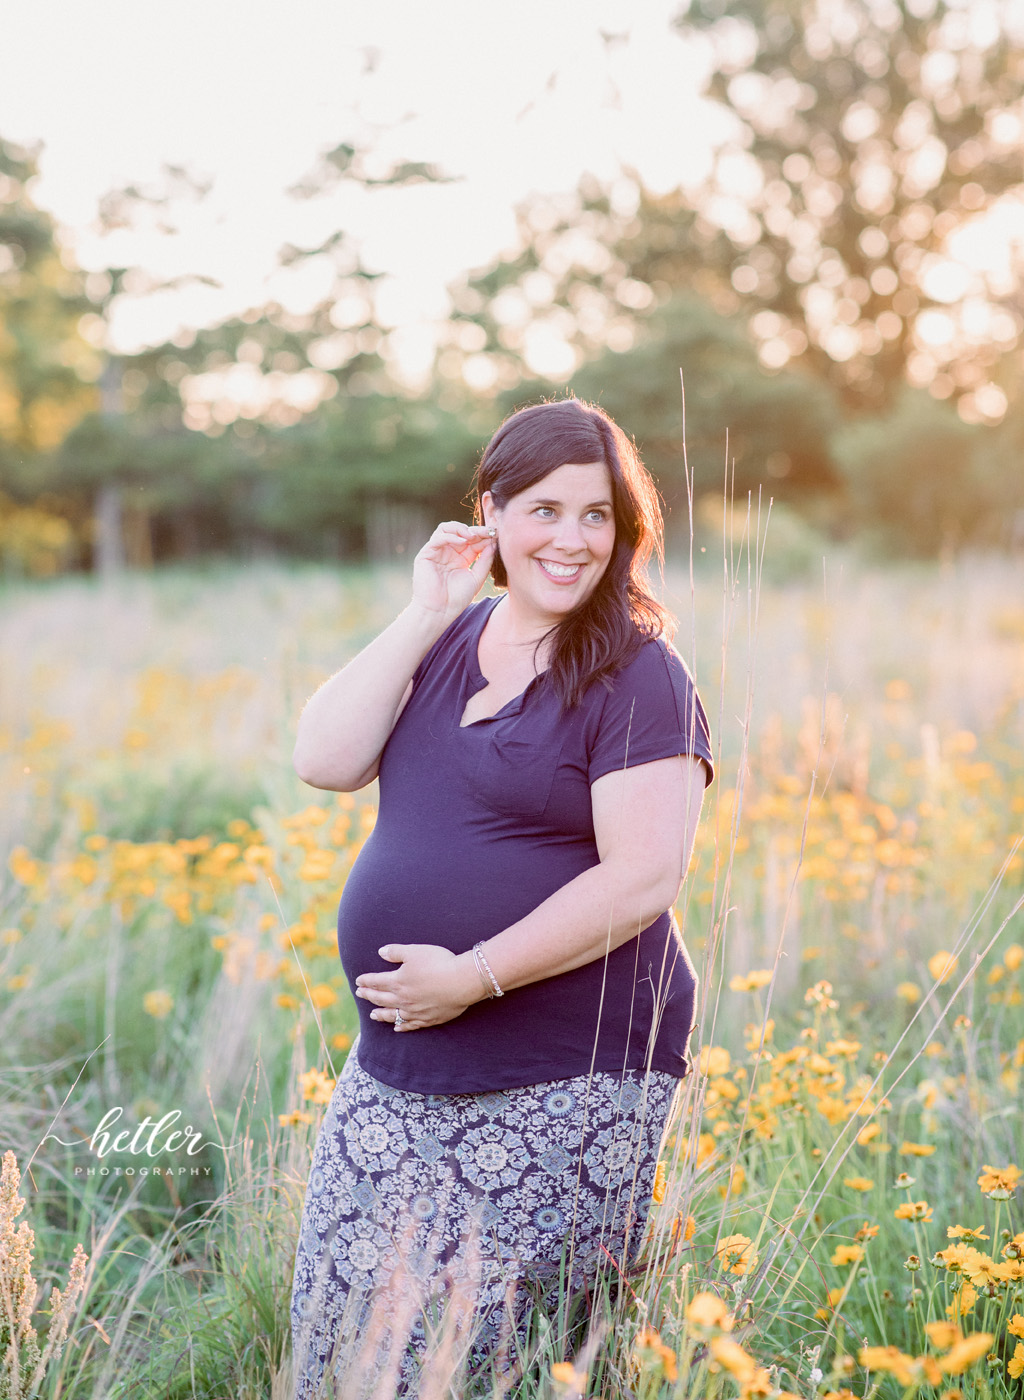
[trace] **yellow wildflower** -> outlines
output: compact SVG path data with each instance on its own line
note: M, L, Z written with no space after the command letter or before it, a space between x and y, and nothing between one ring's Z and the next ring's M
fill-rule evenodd
M773 974L771 969L750 971L747 975L737 975L732 977L729 984L730 990L741 992L751 992L757 990L771 982Z
M309 996L313 1006L317 1009L324 1009L334 1004L337 1000L337 993L328 984L320 983L311 988Z
M678 1375L676 1353L663 1343L657 1330L650 1328L644 1328L637 1334L636 1349L640 1352L654 1353L652 1359L662 1367L666 1380L675 1381ZM641 1356L641 1364L649 1358Z
M855 1234L855 1240L860 1241L871 1239L878 1235L880 1227L877 1225L872 1225L865 1221Z
M752 1245L750 1238L742 1234L734 1234L724 1238L719 1242L716 1252L716 1256L724 1270L738 1276L742 1276L756 1267L758 1256Z
M713 1161L716 1155L716 1145L715 1138L711 1133L703 1132L698 1135L696 1146L696 1165L698 1170ZM683 1154L685 1159L689 1160L692 1154L690 1141L684 1143Z
M151 990L143 995L143 1006L146 1013L156 1019L164 1019L169 1015L174 1005L174 997L165 990Z
M896 988L896 995L909 1004L914 1004L920 1000L922 994L919 985L909 981L905 981L898 984Z
M730 1169L728 1180L719 1185L718 1192L723 1198L742 1194L746 1183L746 1172L742 1165L738 1164Z
M956 1244L936 1253L934 1258L936 1262L952 1272L961 1272L977 1253L973 1246L965 1244Z
M960 1238L969 1239L987 1240L991 1237L980 1227L975 1229L958 1225L947 1227L947 1237L951 1239L956 1239Z
M327 879L331 875L335 861L335 852L315 848L307 853L303 863L298 872L299 879L308 882L316 882Z
M844 1178L843 1183L847 1188L861 1192L867 1192L874 1189L875 1183L871 1178L860 1176L856 1176L848 1178Z
M1003 960L1007 969L1012 972L1017 971L1024 963L1024 947L1018 944L1012 944L1006 949Z
M805 992L804 1001L809 1004L816 1004L823 1010L833 1010L838 1008L838 1002L832 998L833 987L831 983L826 980L821 980Z
M1015 1312L1007 1327L1007 1332L1011 1335L1018 1338L1024 1338L1024 1315Z
M1000 1266L990 1257L977 1251L972 1251L972 1255L965 1264L963 1271L973 1285L983 1287L1001 1281Z
M903 1353L894 1345L861 1348L858 1354L859 1363L867 1369L891 1373L900 1385L907 1386L915 1383L916 1366L913 1358Z
M312 1122L312 1118L310 1114L297 1110L290 1113L278 1115L278 1121L280 1126L295 1126L299 1124L308 1124Z
M686 1321L695 1326L710 1328L719 1328L725 1331L732 1330L733 1319L725 1303L715 1294L705 1291L696 1293L685 1308Z
M960 1329L953 1323L949 1321L933 1321L925 1324L925 1330L932 1345L945 1351L961 1340L962 1335Z
M944 950L940 950L929 959L927 964L930 975L937 983L941 985L948 981L956 971L959 961L956 956Z
M701 1049L698 1061L699 1073L713 1077L723 1075L730 1069L731 1059L728 1050L722 1047L705 1046Z
M304 1099L313 1103L323 1105L329 1103L336 1081L327 1076L322 1070L312 1069L299 1075L299 1084Z
M933 1220L933 1211L926 1200L915 1202L908 1202L896 1208L894 1214L896 1219L926 1222Z
M554 1363L551 1367L551 1375L553 1380L560 1385L564 1385L578 1391L582 1391L587 1385L587 1372L579 1371L569 1362Z
M954 1320L962 1319L965 1315L973 1310L978 1296L977 1290L969 1283L965 1283L946 1309L947 1315Z
M831 1256L831 1263L839 1267L858 1262L864 1257L864 1250L861 1245L853 1244L851 1245L838 1245Z
M680 1212L674 1216L670 1229L670 1241L674 1245L681 1241L686 1242L692 1239L696 1230L696 1224L695 1217L691 1214L684 1218Z
M753 1358L737 1343L726 1337L714 1337L710 1343L710 1352L716 1362L743 1384L755 1376L757 1368Z
M659 1204L663 1203L665 1197L667 1181L666 1170L664 1163L659 1161L656 1166L655 1176L652 1189L652 1198L655 1204Z
M1012 1378L1017 1379L1024 1375L1024 1343L1017 1342L1013 1356L1007 1364L1007 1369L1008 1375Z
M955 1343L946 1356L940 1359L941 1369L947 1374L958 1375L987 1353L993 1340L993 1334L978 1333L967 1337Z
M978 1178L978 1184L984 1194L991 1199L1000 1200L1009 1199L1021 1176L1021 1170L1016 1166L1011 1164L1004 1168L994 1168L985 1163L982 1174Z
M936 1150L935 1145L914 1143L906 1140L900 1146L898 1150L901 1155L905 1155L919 1157L926 1157L932 1155Z
M40 883L45 878L43 870L39 862L32 858L26 848L22 846L17 846L12 850L8 860L8 867L15 879L22 885L29 886Z
M347 1034L339 1032L333 1035L331 1039L331 1048L338 1050L346 1050L350 1049L352 1042L352 1038Z

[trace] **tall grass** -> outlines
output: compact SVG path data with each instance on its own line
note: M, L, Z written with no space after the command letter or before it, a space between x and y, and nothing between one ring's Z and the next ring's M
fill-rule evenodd
M702 967L699 1069L685 1084L644 1256L627 1278L608 1267L574 1348L539 1315L517 1396L845 1395L1020 1395L1024 1229L1012 1166L1021 1165L1024 1044L1020 834L1024 825L1024 566L998 558L876 572L847 559L810 579L772 582L758 547L725 549L725 566L669 575L667 590L722 749L684 902L686 938ZM41 1396L287 1396L290 1392L287 1304L299 1206L317 1119L356 1028L337 962L332 920L339 887L373 820L373 801L309 793L290 772L291 729L304 696L399 608L403 577L263 567L130 578L110 589L84 579L9 589L0 600L0 852L7 872L0 897L0 1143L21 1165L40 1285L65 1276L78 1241L90 1258L65 1351L40 1380ZM195 1149L97 1151L96 1125L115 1106L125 1129L181 1111L158 1135L190 1128ZM437 1395L461 1393L435 1366Z

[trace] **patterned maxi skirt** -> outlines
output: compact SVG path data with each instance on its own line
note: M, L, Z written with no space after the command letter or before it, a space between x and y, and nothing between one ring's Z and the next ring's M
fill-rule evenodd
M572 1293L593 1284L599 1270L609 1278L635 1258L643 1239L661 1142L679 1080L665 1072L600 1073L482 1094L426 1095L397 1090L374 1079L357 1064L357 1044L349 1054L318 1134L304 1205L294 1278L292 1321L298 1400L445 1396L503 1392L529 1360L527 1330L538 1309L553 1322Z

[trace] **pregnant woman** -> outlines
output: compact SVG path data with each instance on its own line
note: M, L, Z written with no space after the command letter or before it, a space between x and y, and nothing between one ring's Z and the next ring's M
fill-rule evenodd
M524 408L504 422L484 452L476 477L476 524L443 523L414 560L412 602L379 637L311 698L299 722L295 769L313 787L352 792L379 778L379 818L347 881L339 913L339 951L360 1010L360 1028L318 1135L303 1212L292 1307L298 1395L426 1395L428 1374L462 1367L462 1394L472 1393L473 1377L507 1388L520 1370L527 1319L538 1304L552 1313L571 1288L593 1281L600 1263L629 1264L642 1240L660 1145L686 1059L694 1012L695 976L671 912L689 859L712 759L707 723L686 668L663 634L668 618L648 589L646 566L662 535L656 491L631 442L601 409L571 399ZM501 592L474 603L489 573Z

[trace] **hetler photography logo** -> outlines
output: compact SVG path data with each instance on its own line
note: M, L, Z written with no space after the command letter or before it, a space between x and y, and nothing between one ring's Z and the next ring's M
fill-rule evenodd
M88 1142L89 1151L101 1161L110 1156L130 1156L141 1160L138 1165L108 1164L74 1167L74 1175L113 1175L210 1176L213 1168L204 1164L173 1165L155 1160L175 1153L192 1159L209 1147L225 1150L221 1144L203 1141L203 1135L190 1124L176 1126L184 1116L179 1109L170 1110L157 1119L148 1114L132 1128L131 1124L119 1126L124 1118L124 1109L118 1105L104 1114ZM80 1145L48 1134L44 1141L52 1139L68 1147Z

